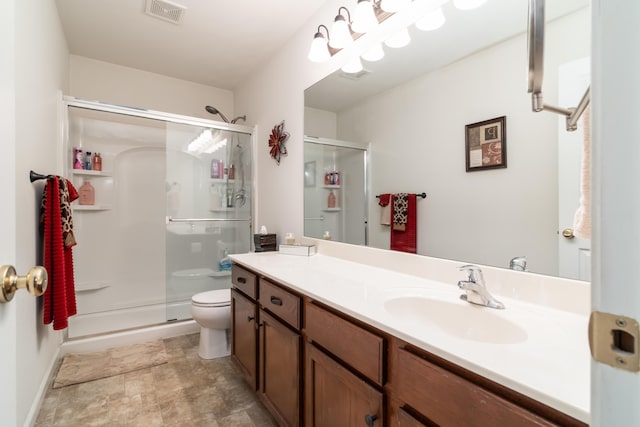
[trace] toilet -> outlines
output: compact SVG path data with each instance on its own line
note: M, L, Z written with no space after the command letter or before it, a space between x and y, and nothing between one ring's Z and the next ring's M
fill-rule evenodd
M230 304L231 296L230 289L222 289L203 292L197 294L192 297L191 311L193 319L201 326L198 354L202 359L213 359L230 355L230 345L228 331L231 326L231 315Z

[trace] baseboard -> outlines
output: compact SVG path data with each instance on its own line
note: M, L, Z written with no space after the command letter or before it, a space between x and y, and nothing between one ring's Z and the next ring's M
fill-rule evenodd
M57 373L58 366L61 362L62 358L60 354L60 348L59 346L51 360L35 396L34 397L33 402L25 420L24 427L30 427L34 426L46 395Z

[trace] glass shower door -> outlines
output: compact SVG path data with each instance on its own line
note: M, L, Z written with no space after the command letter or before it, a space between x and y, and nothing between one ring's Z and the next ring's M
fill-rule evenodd
M304 233L306 237L325 238L341 242L362 245L367 245L367 224L368 220L367 191L367 149L364 145L343 141L306 137L304 143Z
M231 271L226 256L230 254L249 252L251 240L251 137L249 133L182 124L168 123L166 145L166 268L167 320L179 320L191 318L190 308L192 296L200 292L231 287Z

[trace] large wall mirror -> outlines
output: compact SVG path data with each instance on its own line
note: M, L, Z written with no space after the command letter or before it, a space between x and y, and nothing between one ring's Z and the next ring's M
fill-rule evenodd
M451 1L442 5L446 21L443 27L433 31L421 31L410 25L411 44L395 50L384 45L385 57L377 62L363 62L364 71L354 75L339 70L305 90L305 132L307 136L359 143L369 147L368 218L368 245L389 250L389 226L383 225L376 195L388 193L426 193L427 197L417 201L417 254L508 268L511 258L525 256L529 272L588 280L589 240L563 238L562 230L573 227L573 216L579 205L584 122L575 132L566 132L563 117L547 113L532 113L527 86L527 0L488 0L482 7L468 11L456 10ZM545 97L549 103L570 107L577 104L589 83L590 27L590 0L546 0L545 65ZM507 167L467 172L465 166L465 125L506 116ZM305 234L314 237L322 226L305 221ZM305 141L305 158L308 163L312 151L319 148ZM305 204L309 203L313 187L305 186Z

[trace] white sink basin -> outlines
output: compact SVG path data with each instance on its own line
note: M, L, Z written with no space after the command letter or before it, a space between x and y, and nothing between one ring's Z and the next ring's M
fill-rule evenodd
M460 339L469 340L486 343L505 344L515 344L527 340L528 334L524 329L504 317L505 311L500 310L500 314L493 312L498 310L472 304L457 300L453 301L422 296L405 296L388 299L384 303L384 308L390 314L398 317L405 321L410 321L427 328L437 328L444 333Z

